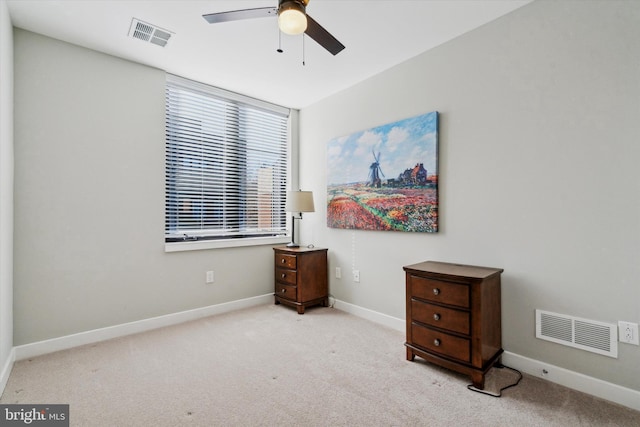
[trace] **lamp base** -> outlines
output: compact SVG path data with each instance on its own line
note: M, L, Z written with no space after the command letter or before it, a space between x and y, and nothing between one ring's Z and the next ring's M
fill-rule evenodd
M299 246L299 244L292 242L288 244L287 243L286 247L291 248L298 248Z

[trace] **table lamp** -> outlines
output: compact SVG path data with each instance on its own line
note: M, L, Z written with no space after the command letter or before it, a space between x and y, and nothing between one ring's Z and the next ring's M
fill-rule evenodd
M293 213L293 214L298 213L299 217L292 215L292 225L291 242L286 246L290 248L296 248L300 246L295 241L295 219L302 219L302 212L315 212L312 191L289 191L286 198L285 211Z

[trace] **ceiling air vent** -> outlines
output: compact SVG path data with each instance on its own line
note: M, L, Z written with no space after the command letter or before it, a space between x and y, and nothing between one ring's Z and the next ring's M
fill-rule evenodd
M169 39L173 33L143 21L133 18L131 24L129 32L129 36L143 41L158 45L158 46L165 47Z
M540 310L536 310L536 337L542 339L596 353L612 357L617 358L618 349L617 344L617 329L616 325L559 314L549 312Z

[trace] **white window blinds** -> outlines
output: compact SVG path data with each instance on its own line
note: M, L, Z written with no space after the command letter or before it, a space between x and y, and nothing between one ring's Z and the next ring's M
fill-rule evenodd
M286 235L286 217L284 211L286 193L289 110L174 76L168 75L166 87L166 185L165 240L171 242L190 240L247 238Z

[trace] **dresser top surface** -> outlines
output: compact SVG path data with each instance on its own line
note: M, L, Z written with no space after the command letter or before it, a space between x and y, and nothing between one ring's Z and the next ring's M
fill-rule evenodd
M402 267L406 271L420 272L462 277L483 279L493 275L502 273L504 270L500 268L487 267L450 263L431 261L423 262Z
M329 249L324 248L312 247L300 246L302 247L293 248L284 246L280 246L278 247L273 247L274 251L294 254L297 253L301 253L317 251L326 251Z

